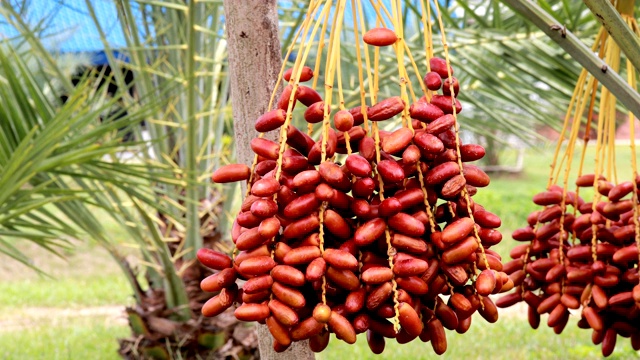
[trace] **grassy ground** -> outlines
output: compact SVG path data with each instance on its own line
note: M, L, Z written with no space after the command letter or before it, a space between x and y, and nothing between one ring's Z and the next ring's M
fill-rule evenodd
M590 339L590 332L577 328L574 321L569 324L561 336L555 335L551 329L544 326L535 331L530 328L525 318L517 316L504 316L496 324L488 324L479 316L475 316L470 331L461 335L454 332L447 331L448 350L441 356L436 355L429 343L425 344L418 339L408 344L400 345L393 340L387 341L385 351L379 356L373 355L369 349L364 335L359 336L356 344L350 345L333 338L326 351L316 357L323 360L336 359L374 359L380 357L398 359L476 359L506 360L520 359L596 359L601 358L600 348L593 345ZM610 359L627 359L637 357L636 352L631 348L628 339L620 339Z
M54 278L40 276L22 265L3 258L0 264L0 359L118 359L116 338L129 336L127 322L120 314L121 307L132 302L129 287L116 264L103 249L94 245L79 245L76 252L66 261L25 243L17 245L32 256L35 263ZM524 314L516 310L502 315L497 324L490 325L478 316L468 333L463 335L447 332L449 349L441 358L456 359L585 359L599 358L600 348L591 344L589 332L569 325L561 337L544 326L537 330L530 329ZM552 154L549 148L528 152L525 159L525 172L517 175L493 176L491 185L486 189L481 189L474 199L502 217L504 241L495 248L507 261L509 249L515 244L508 235L512 230L525 224L525 217L537 207L531 202L531 197L545 188ZM369 352L365 337L360 337L354 347L334 340L326 351L318 356L319 359L367 359L376 357ZM401 346L390 340L382 357L404 359L425 359L438 358L433 352L430 345L417 341ZM625 359L638 357L626 339L619 338L612 359ZM624 163L629 160L627 148L621 148L618 161ZM629 168L625 166L618 175L621 179L629 176ZM571 183L575 177L577 165L573 165ZM589 162L585 171L591 171L593 165Z
M121 322L115 322L110 317L74 317L65 319L64 323L52 323L46 322L26 328L9 332L0 331L0 359L31 359L35 360L72 359L121 359L117 353L117 344L115 339L127 336L129 332L127 326Z
M29 244L19 244L31 256L36 264L52 277L39 275L23 265L3 258L0 264L0 359L118 359L116 339L128 336L129 332L126 320L122 314L123 306L132 303L128 284L118 267L106 251L99 247L81 244L67 260L63 260Z

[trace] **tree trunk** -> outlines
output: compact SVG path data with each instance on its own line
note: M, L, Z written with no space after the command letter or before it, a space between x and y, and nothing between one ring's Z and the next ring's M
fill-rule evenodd
M240 2L236 0L224 0L224 5L228 44L228 56L235 138L237 162L250 165L253 160L253 154L250 148L250 140L258 135L254 128L254 121L267 110L268 102L282 64L278 31L277 0L247 0ZM257 329L261 359L282 359L301 360L314 359L314 355L309 348L308 341L293 343L285 353L276 354L273 348L272 338L266 326L258 324ZM277 131L266 135L272 139L277 138Z
M267 110L269 99L277 79L282 63L278 31L277 0L247 0L240 2L232 0L224 0L224 6L228 45L229 76L231 77L231 90L237 162L249 164L253 161L253 154L249 146L251 140L258 135L254 127L254 121ZM278 134L276 130L266 136L272 139L277 139Z
M493 167L500 165L499 152L501 147L493 138L489 137L484 137L486 154L485 159L487 165Z

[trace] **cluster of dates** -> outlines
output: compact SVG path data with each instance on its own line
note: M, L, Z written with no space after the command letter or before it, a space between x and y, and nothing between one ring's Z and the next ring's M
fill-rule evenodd
M600 176L596 182L594 173L578 177L575 183L579 187L592 187L597 192L596 203L586 202L574 192L555 185L533 197L533 202L546 208L532 212L527 219L529 226L514 231L513 238L524 243L511 250L512 260L503 266L516 286L515 291L497 300L498 307L507 307L524 300L528 306L528 318L533 329L539 326L541 314L548 314L547 323L559 335L568 323L570 309L580 312L579 328L593 329L592 340L595 345L602 344L602 355L609 356L615 347L617 335L630 338L634 350L640 350L640 289L638 273L638 228L637 198L633 193L640 180L623 182L615 185Z
M497 308L488 295L510 290L514 285L502 268L501 257L489 248L501 241L500 219L472 200L477 188L489 185L489 178L480 168L467 163L484 157L484 149L478 145L460 145L455 132L454 104L461 111L460 104L451 93L459 90L457 81L449 82L446 62L438 57L430 60L431 70L423 80L430 90L438 91L444 83L443 94L421 99L408 107L400 97L391 97L364 109L360 107L331 113L335 130L325 120L325 104L317 91L305 86L287 86L274 109L256 120L256 131L265 132L288 126L280 143L261 138L254 138L250 145L258 158L252 169L242 164L227 165L215 171L213 181L221 183L247 180L250 190L233 225L232 238L238 253L233 258L210 249L201 249L197 255L203 265L220 271L201 282L203 291L219 292L201 308L204 316L216 316L236 303L235 315L239 320L266 323L273 337L275 351L284 351L292 342L307 339L312 350L321 351L328 345L330 331L346 343L355 343L357 333L367 332L368 343L373 353L382 353L386 338L395 338L400 344L415 340L430 341L437 354L446 352L445 328L463 333L471 326L471 314L477 311L489 322L497 322ZM300 104L306 106L303 119L312 124L324 122L326 138L315 140L286 121L291 108ZM365 130L362 123L388 120L405 112L412 118L411 124L391 132ZM314 72L305 66L300 73L300 82L311 80ZM335 160L345 154L344 166ZM285 72L285 80L290 81L291 70ZM295 87L294 103L290 105L290 97Z

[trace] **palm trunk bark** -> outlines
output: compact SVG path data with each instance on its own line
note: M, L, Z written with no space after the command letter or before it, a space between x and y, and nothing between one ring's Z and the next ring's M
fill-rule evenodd
M236 0L224 0L224 5L229 54L228 58L234 126L237 162L250 165L253 159L253 154L250 148L251 139L258 135L253 126L255 119L267 110L269 99L282 65L278 27L277 4L276 0L247 0L240 2ZM315 358L306 341L292 344L286 352L277 355L273 349L272 338L266 326L258 324L257 329L261 359L307 360ZM272 139L277 138L277 132L266 135Z

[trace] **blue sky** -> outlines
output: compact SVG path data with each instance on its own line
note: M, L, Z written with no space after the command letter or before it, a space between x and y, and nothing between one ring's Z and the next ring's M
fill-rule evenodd
M23 17L31 27L35 27L42 21L42 35L46 35L45 46L51 50L63 52L77 52L84 51L88 52L103 51L103 46L96 28L89 14L85 0L29 0L26 13ZM122 31L118 21L117 12L112 0L92 0L93 7L110 44L114 47L120 47L126 45ZM17 35L17 30L7 24L4 18L0 24L0 33L4 37L9 37Z

